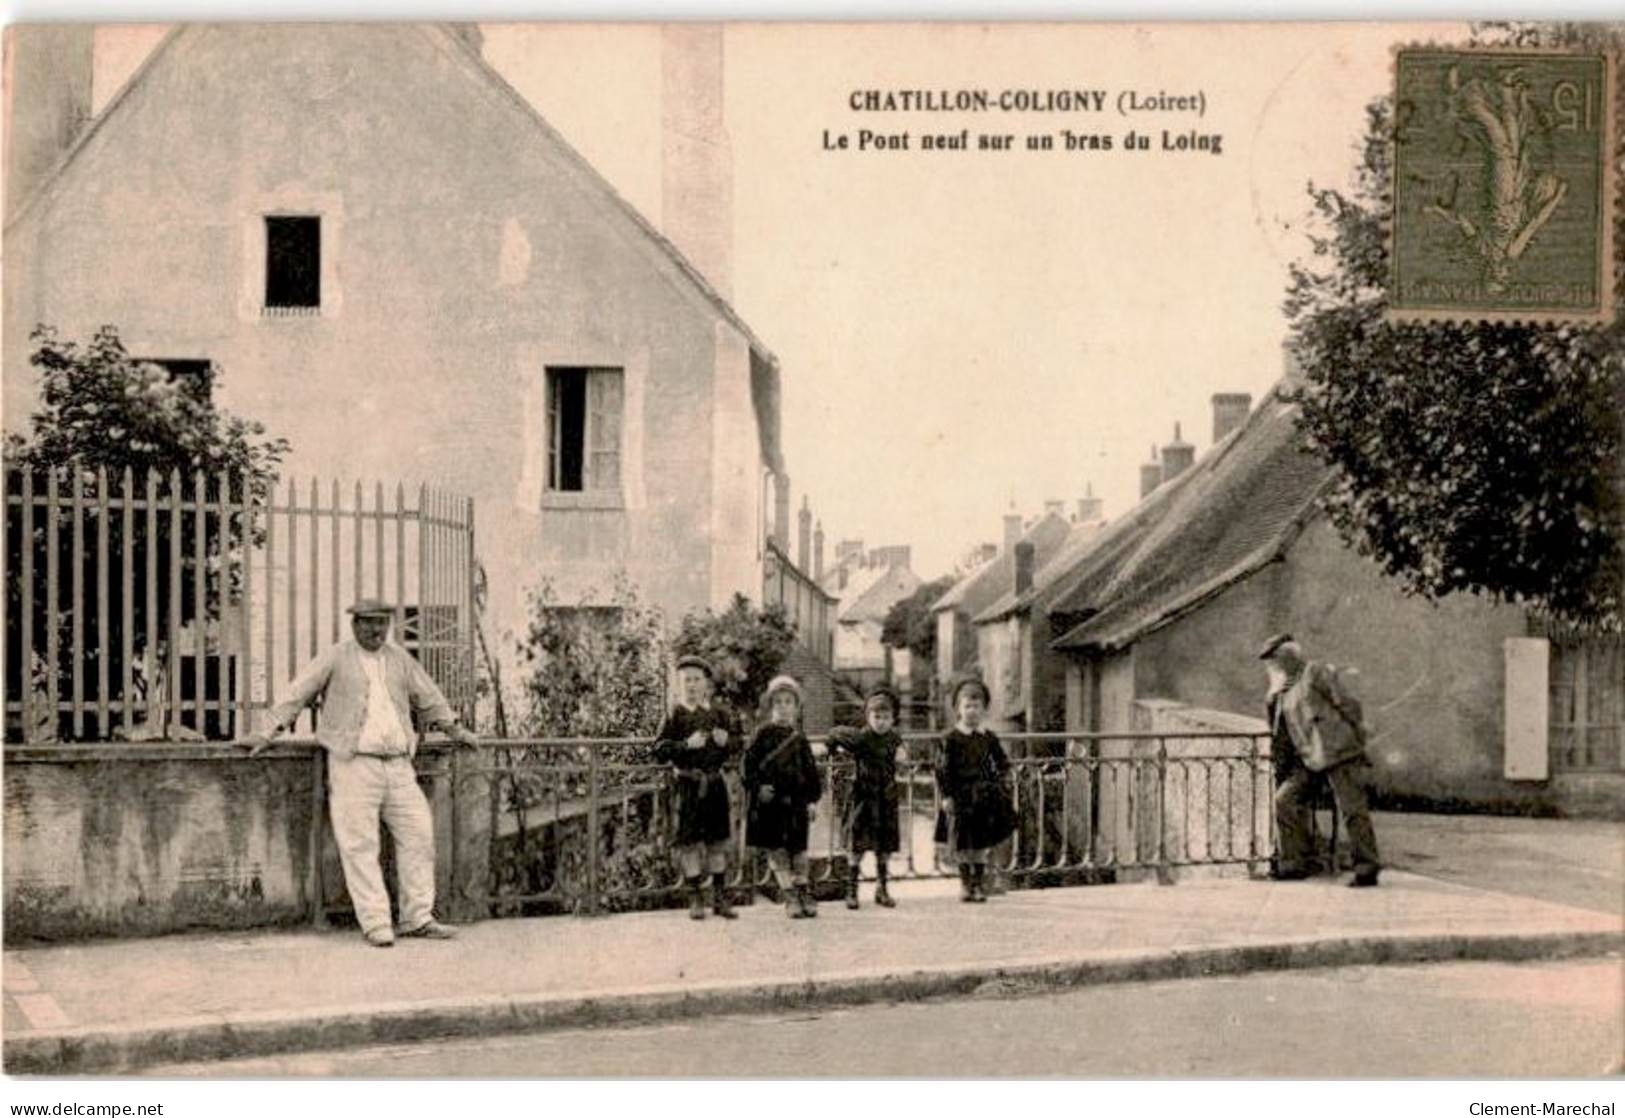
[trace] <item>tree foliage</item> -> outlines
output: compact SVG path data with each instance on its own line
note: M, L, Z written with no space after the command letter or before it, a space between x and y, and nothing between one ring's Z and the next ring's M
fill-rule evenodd
M736 594L726 611L691 613L683 618L673 644L675 655L697 654L705 658L714 670L716 695L735 710L745 714L754 711L767 684L781 668L793 645L796 629L780 605L772 605L760 610L741 594Z
M289 443L266 437L264 426L216 408L206 386L180 383L160 366L129 356L115 327L103 326L84 344L63 338L49 326L34 329L31 364L40 371L40 407L32 415L28 432L7 434L4 453L8 493L18 496L26 475L38 499L55 481L61 508L36 507L31 541L24 543L19 509L8 507L7 560L15 573L26 545L31 548L36 580L52 560L60 573L57 612L58 662L48 666L44 652L51 622L45 585L37 583L25 610L20 579L7 578L7 605L11 619L29 618L35 652L29 687L42 691L54 670L60 692L67 695L76 653L69 635L76 620L88 639L80 665L87 701L95 698L101 660L106 662L111 700L156 700L164 691L163 667L173 640L171 615L178 616L181 628L199 630L241 591L243 549L261 541L263 528L248 538L242 517L211 517L203 555L204 595L195 595L197 512L185 509L177 525L167 511L170 499L243 502L268 499ZM126 498L145 499L150 479L153 492L166 510L150 532L146 515L135 515L127 539L120 505ZM21 687L21 622L7 625L9 687ZM105 602L98 600L97 550L105 545L110 571ZM58 718L27 730L35 740L56 736L68 727ZM131 649L134 697L121 694L125 644ZM168 577L171 542L180 543L179 579ZM76 558L85 593L77 600L69 593ZM106 518L97 507L105 475L107 496L117 503ZM103 605L110 623L103 643L93 622ZM118 574L127 562L132 569L130 602ZM91 722L88 736L107 737L111 728ZM71 506L76 485L83 496L77 522ZM158 578L149 589L146 571L152 555ZM46 555L54 527L56 555ZM123 631L126 608L131 618L131 632Z
M544 582L529 593L527 630L518 647L520 679L524 702L520 728L525 737L646 737L654 733L664 712L666 674L662 620L659 610L642 603L629 579L618 578L606 605L562 607L550 582Z
M954 583L952 576L945 576L922 584L910 595L893 604L883 621L881 642L895 648L907 648L913 657L924 663L933 663L935 659L936 625L930 608Z
M1293 268L1285 303L1293 353L1303 373L1293 390L1309 446L1335 469L1322 504L1343 538L1415 593L1434 599L1462 590L1525 605L1565 622L1616 629L1621 625L1623 566L1621 427L1625 403L1625 314L1607 328L1511 323L1393 323L1385 320L1388 254L1384 220L1389 204L1391 112L1387 99L1372 103L1353 190L1309 188L1322 230L1312 238L1313 261Z

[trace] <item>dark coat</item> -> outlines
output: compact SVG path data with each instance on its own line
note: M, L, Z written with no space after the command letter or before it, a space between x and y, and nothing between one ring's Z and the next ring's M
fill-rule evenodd
M731 835L730 800L722 769L739 753L740 733L731 713L714 705L703 708L675 707L658 730L654 756L658 761L673 764L677 771L674 783L676 826L675 844L681 846L728 840ZM686 739L696 731L706 733L708 743L698 748L691 748ZM726 745L717 745L711 739L711 731L717 728L726 729L730 737Z
M943 736L938 771L938 781L943 795L953 800L955 848L960 851L984 849L998 845L1014 831L1016 821L1007 784L1010 765L997 738L991 731L980 730L967 734L954 729Z
M900 849L899 817L900 797L897 782L896 753L902 742L900 735L895 731L879 734L867 729L861 731L842 729L831 734L829 742L832 752L849 756L856 766L850 806L851 842L853 851L872 850L881 853L893 853Z
M747 843L763 850L784 850L792 854L805 852L808 844L807 806L819 802L823 789L822 778L807 739L794 727L769 723L756 731L746 752L743 767L743 783L749 797ZM771 800L763 801L762 788L771 785Z

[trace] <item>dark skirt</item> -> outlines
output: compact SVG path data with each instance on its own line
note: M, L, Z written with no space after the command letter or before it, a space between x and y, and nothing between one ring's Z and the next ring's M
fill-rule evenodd
M725 778L721 773L678 772L674 783L676 826L675 846L683 846L724 841L731 837L730 801Z
M809 826L806 803L776 799L768 804L753 802L747 821L746 834L748 845L764 850L784 850L792 854L804 853L808 848Z
M980 782L970 786L954 804L953 835L955 849L959 851L987 849L999 845L1015 831L1016 819L1009 795L1001 783ZM945 813L939 812L933 841L945 844L948 840L949 825Z
M896 853L900 848L900 832L899 821L900 799L895 781L888 787L859 787L854 789L851 805L851 843L853 851L874 851L880 853Z

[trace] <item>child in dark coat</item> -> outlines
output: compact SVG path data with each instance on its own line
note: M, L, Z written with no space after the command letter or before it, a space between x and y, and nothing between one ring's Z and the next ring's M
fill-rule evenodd
M951 821L964 901L981 903L987 901L986 878L991 849L1010 835L1016 826L1007 781L1011 766L995 734L980 727L988 700L988 691L981 681L973 677L960 680L950 693L958 724L943 737L938 777L945 812Z
M874 851L877 881L874 901L882 907L896 907L888 888L888 857L899 849L899 799L896 764L904 743L894 726L901 703L895 691L883 684L871 689L865 701L866 728L861 731L844 728L832 732L829 742L832 753L849 757L856 765L851 804L851 851L850 874L846 884L846 906L851 909L859 908L858 883L863 852Z
M731 832L730 800L723 770L738 750L738 739L732 714L711 700L712 668L702 657L685 656L677 662L681 698L658 730L654 758L675 766L676 853L690 897L690 917L704 920L703 874L708 871L712 879L712 911L725 919L737 919L725 891Z
M792 918L817 917L816 903L810 892L807 853L809 825L823 791L822 779L808 740L799 729L802 700L801 686L790 676L779 676L769 683L767 694L771 721L756 731L744 757L743 780L750 801L746 837L751 846L767 851L770 866L784 896L788 915Z

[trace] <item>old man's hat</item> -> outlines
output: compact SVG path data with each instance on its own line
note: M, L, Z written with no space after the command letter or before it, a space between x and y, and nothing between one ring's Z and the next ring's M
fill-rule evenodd
M1294 637L1289 633L1283 632L1270 637L1261 648L1258 658L1262 660L1270 660L1283 645L1294 642Z
M686 668L692 668L700 671L709 679L715 679L713 668L707 660L697 654L688 654L679 658L676 663L676 668L679 672Z
M394 607L378 598L360 598L347 608L347 613L355 617L384 616L393 617L395 612Z

